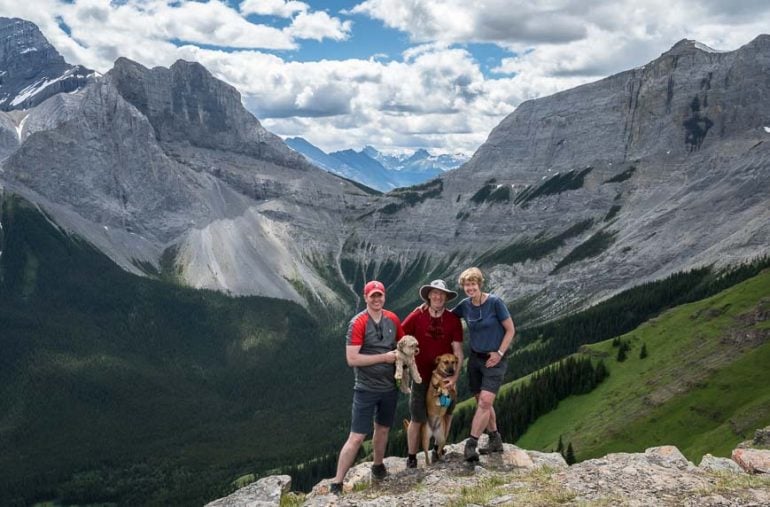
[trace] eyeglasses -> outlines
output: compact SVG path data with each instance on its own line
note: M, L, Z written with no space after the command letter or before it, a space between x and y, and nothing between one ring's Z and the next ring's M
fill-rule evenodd
M470 313L465 317L467 322L470 324L471 323L479 322L479 321L483 320L484 316L481 308L477 309L479 310L475 310L478 312L478 318L472 318L472 316Z

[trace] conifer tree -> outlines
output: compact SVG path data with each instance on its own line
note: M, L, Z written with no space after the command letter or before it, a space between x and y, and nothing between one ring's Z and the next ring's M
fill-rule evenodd
M648 355L645 342L644 344L643 342L642 349L641 347L639 358L641 359L645 359Z
M616 358L618 362L623 362L626 360L627 356L626 352L625 347L621 345L618 350L618 353Z
M565 458L565 460L569 466L573 464L576 463L576 460L573 447L571 442L569 442L566 453Z
M562 435L560 435L559 438L556 451L557 452L563 455L564 455L564 447L562 437Z

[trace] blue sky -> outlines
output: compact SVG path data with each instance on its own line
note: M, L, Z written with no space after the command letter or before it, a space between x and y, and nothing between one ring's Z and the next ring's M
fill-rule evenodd
M548 0L333 0L329 1L263 0L0 0L0 15L27 19L35 23L66 60L106 73L120 55L148 66L168 66L178 59L197 61L241 92L244 104L270 130L284 137L301 136L327 151L372 145L385 152L401 152L424 148L434 153L473 152L499 122L523 101L544 96L650 62L683 38L694 39L719 50L735 50L770 27L770 3L765 0Z

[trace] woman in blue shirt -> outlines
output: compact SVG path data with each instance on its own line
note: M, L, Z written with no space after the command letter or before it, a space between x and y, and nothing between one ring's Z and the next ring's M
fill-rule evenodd
M466 442L464 456L466 461L478 461L480 453L501 452L503 448L501 436L498 431L493 403L503 380L507 367L507 362L504 356L514 337L515 329L511 316L502 300L496 296L482 291L484 279L482 272L475 266L462 272L459 278L459 283L467 296L452 312L466 321L469 333L470 351L468 362L468 373L470 389L477 401L477 407L472 421L470 437ZM477 450L478 439L485 430L489 435L488 447Z

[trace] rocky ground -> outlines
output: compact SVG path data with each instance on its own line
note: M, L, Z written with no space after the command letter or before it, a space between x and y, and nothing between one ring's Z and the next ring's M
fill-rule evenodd
M344 495L338 497L328 493L329 480L321 481L307 496L289 492L291 481L289 476L272 476L264 478L226 497L213 502L208 506L366 506L375 507L398 506L424 507L435 506L507 506L516 505L539 506L563 505L600 506L767 506L770 500L770 428L758 431L754 440L741 444L733 453L733 459L704 456L698 467L688 461L675 446L664 446L647 449L644 453L618 453L568 466L560 454L528 451L506 443L504 452L483 457L475 466L466 464L462 459L463 442L448 446L445 461L426 467L421 455L417 469L405 470L405 459L400 457L385 458L390 477L380 482L372 481L370 474L371 463L362 463L351 469L346 478Z

